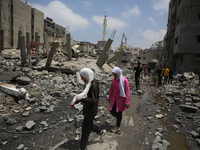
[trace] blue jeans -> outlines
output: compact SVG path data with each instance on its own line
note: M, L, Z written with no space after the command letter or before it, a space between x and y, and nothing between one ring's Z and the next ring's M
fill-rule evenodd
M140 85L140 76L135 76L135 77L136 88L137 90Z

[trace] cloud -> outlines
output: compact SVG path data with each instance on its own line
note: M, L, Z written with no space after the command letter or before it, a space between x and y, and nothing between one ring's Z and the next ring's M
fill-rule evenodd
M87 7L91 6L93 4L89 1L82 1L83 4Z
M32 4L33 7L41 11L45 14L45 17L49 17L53 19L54 22L64 27L69 26L70 26L70 30L74 31L75 30L80 28L85 29L90 25L88 20L80 15L75 13L69 8L64 4L61 2L57 0L49 3L48 6L44 6L36 4Z
M148 40L152 42L154 42L158 41L163 40L165 33L166 35L166 30L155 31L148 29L144 31L140 30L142 31L140 31L143 37Z
M137 5L136 5L132 8L130 8L126 7L127 10L122 13L122 16L127 17L129 17L133 15L140 15L140 11Z
M148 20L154 24L155 26L156 24L155 20L151 17L149 17Z
M121 29L126 27L130 25L126 23L117 18L110 17L108 18L107 19L107 29L113 30L116 29ZM92 19L92 21L99 25L99 26L103 26L103 22L104 16L93 16Z
M169 1L171 0L153 0L153 7L155 10L163 12L164 11L168 11Z

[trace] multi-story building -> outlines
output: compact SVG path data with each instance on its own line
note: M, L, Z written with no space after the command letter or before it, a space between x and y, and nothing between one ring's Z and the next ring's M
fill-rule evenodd
M46 32L47 33L49 42L52 42L56 40L60 43L65 44L66 40L65 34L66 32L66 28L59 25L54 22L53 19L52 19L48 17L46 17L46 19L44 21L44 32Z
M118 48L117 46L115 52L118 52L122 50L125 50L126 52L123 56L119 57L118 62L123 63L123 62L126 63L130 63L137 64L139 54L141 50L141 48L139 47L132 47L130 44L128 47L124 45L121 46L121 44Z
M198 0L170 0L169 6L168 19L167 32L165 38L165 43L166 49L168 53L167 56L167 60L170 66L178 68L181 72L192 71L196 72L200 71L200 1Z
M1 14L0 18L1 28L3 32L3 36L1 33L1 38L3 42L3 44L2 44L4 48L19 48L19 36L22 35L26 36L27 34L25 33L29 33L30 38L34 38L36 31L38 35L42 35L44 30L44 13L43 13L38 10L33 8L25 2L25 3L19 0L1 0Z
M39 41L37 42L39 42L43 43L44 41L43 35L44 31L44 13L34 8L32 8L32 9L31 13L32 11L31 24L31 40L34 41L38 41L36 39L37 36L39 36Z

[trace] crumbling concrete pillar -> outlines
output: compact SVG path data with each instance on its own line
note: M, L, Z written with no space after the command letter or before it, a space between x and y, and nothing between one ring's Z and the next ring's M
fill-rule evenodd
M68 59L69 61L72 60L72 56L71 45L71 37L70 33L68 34L67 35L67 49Z
M20 41L21 53L22 65L25 65L26 61L26 57L25 44L25 37L24 36L20 36L19 41Z
M0 46L0 51L3 50L4 50L4 30L1 30L1 35L0 33L1 39L0 43L1 41L1 46L0 44L1 48Z
M26 32L26 38L27 52L27 61L28 63L30 68L32 68L31 58L30 53L30 36L29 32Z
M40 40L40 36L37 35L35 38L37 44L36 45L35 50L38 54L39 50L39 46Z
M116 52L114 56L108 60L107 61L108 65L109 64L114 61L117 60L117 59L125 54L125 50L123 50L119 52Z
M105 45L105 46L97 61L96 63L97 65L102 67L104 63L105 63L108 58L107 52L109 49L113 41L113 40L109 38Z
M50 67L52 60L56 50L59 46L59 43L57 42L53 42L51 48L50 52L48 56L45 68L46 68L46 69Z
M20 36L22 35L22 31L19 30L18 33L18 44L17 49L21 49L20 40Z
M48 57L49 53L49 46L48 37L47 33L44 33L43 36L44 36L44 40L46 52L46 56Z

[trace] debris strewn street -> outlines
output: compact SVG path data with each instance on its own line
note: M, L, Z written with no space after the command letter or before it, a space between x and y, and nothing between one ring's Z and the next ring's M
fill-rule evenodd
M107 98L112 77L111 71L115 64L104 64L101 68L96 64L97 58L87 55L83 55L77 60L65 61L65 55L60 55L62 51L57 51L52 63L53 68L51 72L41 68L45 67L46 59L37 60L37 63L30 68L21 65L16 52L16 60L8 56L10 52L4 51L0 66L1 73L0 90L0 129L1 133L0 140L1 144L0 146L2 150L15 149L44 149L59 150L66 149L75 150L79 148L79 143L81 132L81 126L83 119L81 112L81 105L77 105L75 108L69 109L68 105L76 94L80 92L83 87L83 83L80 79L79 72L81 68L86 67L93 69L95 71L96 77L100 82L100 103L98 115L95 118L95 122L107 130L103 143L99 141L99 136L93 133L90 134L88 146L88 150L105 149L115 150L128 149L178 149L198 149L200 144L199 119L200 96L199 92L200 90L198 76L193 73L178 74L175 78L172 84L167 84L159 86L150 86L148 82L148 77L141 78L141 89L137 91L135 85L132 75L132 67L128 66L121 66L124 74L129 81L131 93L131 106L123 115L122 125L120 134L115 134L110 131L115 121L109 112ZM71 71L62 74L61 68Z

